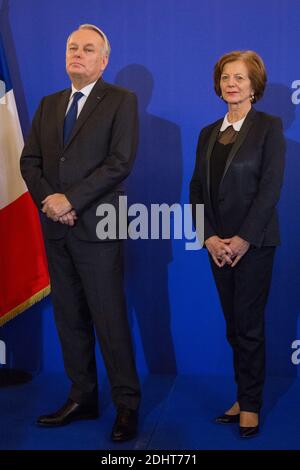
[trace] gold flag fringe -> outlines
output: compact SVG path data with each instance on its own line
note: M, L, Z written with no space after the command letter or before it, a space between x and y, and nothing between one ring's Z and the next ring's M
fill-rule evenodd
M41 300L45 297L50 293L50 285L48 285L48 286L35 294L28 299L26 301L15 307L0 318L0 326L2 326L10 320L17 316L36 303Z

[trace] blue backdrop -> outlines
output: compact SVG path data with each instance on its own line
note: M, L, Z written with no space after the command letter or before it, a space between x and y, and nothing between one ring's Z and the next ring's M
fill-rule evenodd
M300 275L299 227L300 192L298 188L300 177L300 118L292 84L300 77L298 48L300 33L300 6L298 0L254 0L250 2L213 0L66 0L1 0L1 29L7 53L24 133L28 132L29 124L41 97L70 85L64 69L65 42L69 33L81 23L94 23L103 29L111 41L112 55L103 79L133 89L139 97L140 121L140 144L135 168L127 183L130 201L146 202L188 203L188 187L193 168L196 143L200 128L224 115L226 108L213 91L212 72L214 64L221 54L234 49L254 49L264 58L268 72L268 88L262 101L257 104L257 108L283 117L287 142L287 157L285 181L280 206L282 245L277 252L271 293L266 315L268 373L296 377L298 367L291 362L291 344L300 334L298 319L300 308ZM126 277L129 316L135 343L137 363L140 373L170 373L232 374L230 350L225 341L224 323L205 250L196 252L186 251L183 241L133 241L127 244ZM51 299L37 305L4 327L1 334L8 346L8 366L22 367L34 371L62 371L62 360L52 317Z

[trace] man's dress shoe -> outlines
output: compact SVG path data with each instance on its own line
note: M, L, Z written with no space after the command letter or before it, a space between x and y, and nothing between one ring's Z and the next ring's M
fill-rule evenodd
M243 438L248 438L255 437L259 432L259 425L252 427L246 427L240 426L239 429L240 437Z
M227 414L223 414L223 415L216 417L214 421L218 424L227 424L238 423L240 418L240 414L231 415Z
M125 441L132 439L137 436L138 418L138 411L130 409L123 405L118 407L117 416L112 430L111 439L116 442L120 442Z
M77 403L70 399L68 399L66 403L59 410L52 414L40 416L37 420L37 425L47 427L53 427L62 426L71 423L72 421L90 419L96 419L99 415L97 406L88 404L81 404Z

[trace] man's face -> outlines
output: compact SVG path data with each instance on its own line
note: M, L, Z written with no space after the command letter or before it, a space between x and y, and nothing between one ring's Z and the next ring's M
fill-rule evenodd
M104 41L98 33L92 30L82 29L74 32L70 37L67 43L66 56L66 70L72 82L78 82L82 85L85 86L97 80L102 74L108 63L108 59L104 53Z

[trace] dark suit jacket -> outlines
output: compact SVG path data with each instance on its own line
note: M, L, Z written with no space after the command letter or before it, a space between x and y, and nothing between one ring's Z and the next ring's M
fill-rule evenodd
M93 88L77 120L68 143L63 146L63 123L71 91L67 89L43 98L33 120L32 129L21 156L21 171L36 205L40 209L42 200L49 195L55 193L64 193L79 216L72 230L78 238L91 241L99 241L96 235L96 226L99 221L95 211L100 203L113 203L118 210L118 198L123 192L122 182L128 175L133 165L137 143L138 126L137 111L137 102L135 94L119 87L107 84L100 78ZM63 237L69 228L58 222L54 222L41 213L41 218L44 234L47 238L58 239Z
M229 155L219 187L219 213L222 228L220 232L212 206L210 190L210 159L223 119L219 120L203 129L200 134L198 142L195 168L190 185L190 201L195 217L195 204L204 204L205 221L204 240L216 234L222 238L238 235L256 247L267 246L277 246L280 242L280 238L276 205L278 201L283 179L285 144L281 119L252 109L248 113L236 140Z

